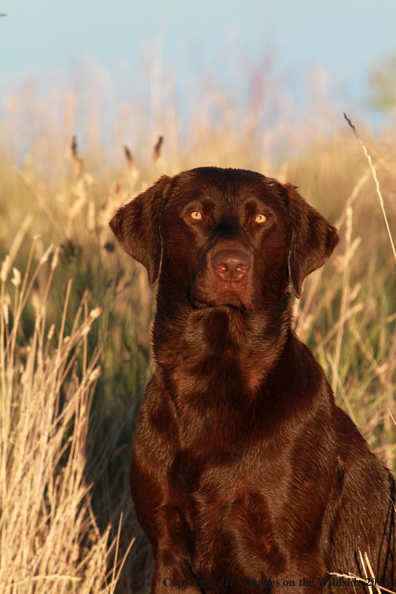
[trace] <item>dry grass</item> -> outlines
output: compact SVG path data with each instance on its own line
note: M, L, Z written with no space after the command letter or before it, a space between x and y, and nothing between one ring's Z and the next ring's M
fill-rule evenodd
M46 327L47 300L54 272L58 264L59 251L49 248L41 258L33 275L29 278L30 266L34 252L34 245L30 253L24 277L13 267L13 278L7 283L10 258L4 260L1 272L1 334L0 353L1 387L0 482L1 487L0 554L0 588L3 593L14 592L113 592L115 583L115 566L112 576L106 575L107 560L115 543L109 546L109 528L100 535L91 506L90 488L85 478L89 413L96 384L101 372L98 360L100 353L98 349L88 358L87 337L92 325L101 312L100 307L89 311L85 295L77 312L69 335L64 335L71 285L69 281L60 328ZM22 321L26 304L31 299L35 312L33 333L28 342L20 339L23 334ZM43 296L33 291L34 283L51 254L52 258ZM77 373L79 356L81 360L81 373Z
M328 134L329 120L315 121L315 129L304 126L304 143L299 142L303 131L277 123L267 128L252 125L252 111L242 117L221 91L211 88L198 105L193 130L185 131L172 103L158 115L155 124L144 122L140 110L124 109L118 128L130 129L133 118L142 125L136 137L152 139L125 149L126 164L122 165L122 139L119 143L120 160L116 167L108 165L98 131L89 128L96 147L81 156L74 134L73 90L65 94L58 112L63 113L62 130L31 97L29 108L41 132L31 140L28 153L18 141L22 101L14 98L8 116L0 124L0 131L11 140L0 162L0 212L4 221L0 232L1 276L0 311L1 421L0 444L0 590L9 594L52 592L114 592L145 592L150 571L150 559L146 542L135 522L128 487L128 454L141 395L153 369L149 353L149 329L154 307L145 272L116 247L106 224L116 209L155 180L160 175L202 165L245 167L298 185L303 196L340 228L342 240L330 263L307 279L302 300L295 304L297 333L308 344L324 368L340 405L348 411L380 457L395 468L395 429L390 414L396 417L396 299L395 262L369 170L357 142L346 133ZM394 149L391 142L365 134L373 159L390 230L396 230ZM265 121L259 96L252 103L256 120ZM135 542L119 577L122 562L135 536ZM217 121L210 115L215 107Z

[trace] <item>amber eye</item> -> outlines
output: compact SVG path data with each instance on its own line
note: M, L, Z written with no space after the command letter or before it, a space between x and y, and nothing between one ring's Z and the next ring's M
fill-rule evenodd
M197 221L202 220L202 213L196 210L189 214L192 219Z
M260 224L264 223L267 219L265 215L264 214L260 214L256 216L255 221L255 222Z

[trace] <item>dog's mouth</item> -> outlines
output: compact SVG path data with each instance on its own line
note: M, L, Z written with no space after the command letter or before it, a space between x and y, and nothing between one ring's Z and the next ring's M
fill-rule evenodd
M194 296L190 295L190 300L195 308L197 309L214 308L222 306L227 306L233 309L236 309L242 311L246 311L247 309L243 303L237 295L233 293L225 294L220 296L212 301L208 302L204 302L199 300Z

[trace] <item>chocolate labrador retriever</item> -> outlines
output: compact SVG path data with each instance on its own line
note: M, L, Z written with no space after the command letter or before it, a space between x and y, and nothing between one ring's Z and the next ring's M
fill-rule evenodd
M243 594L264 586L270 592L338 592L363 591L365 587L355 580L333 576L332 572L365 576L361 554L367 553L372 569L367 572L378 584L393 589L395 568L394 543L394 480L383 464L371 451L351 419L335 405L333 393L318 362L293 331L292 292L300 299L304 278L327 261L340 239L336 229L301 198L295 187L250 171L204 167L163 178L118 211L109 224L123 249L147 268L151 288L158 284L157 309L152 339L157 369L147 388L141 406L133 445L130 483L137 516L151 543L155 565L151 593L165 593L180 590L189 594L230 592Z

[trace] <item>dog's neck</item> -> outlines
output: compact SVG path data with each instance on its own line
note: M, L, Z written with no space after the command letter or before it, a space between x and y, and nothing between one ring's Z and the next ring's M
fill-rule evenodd
M160 287L157 300L157 311L153 332L153 341L154 353L158 371L163 377L172 377L169 391L182 394L197 393L197 383L201 395L207 392L227 393L241 391L253 397L281 356L287 339L291 332L292 310L290 295L286 291L280 301L265 304L256 312L243 312L227 306L211 307L195 311L189 303L177 303L167 298L166 292ZM224 377L219 377L219 369L224 370Z

